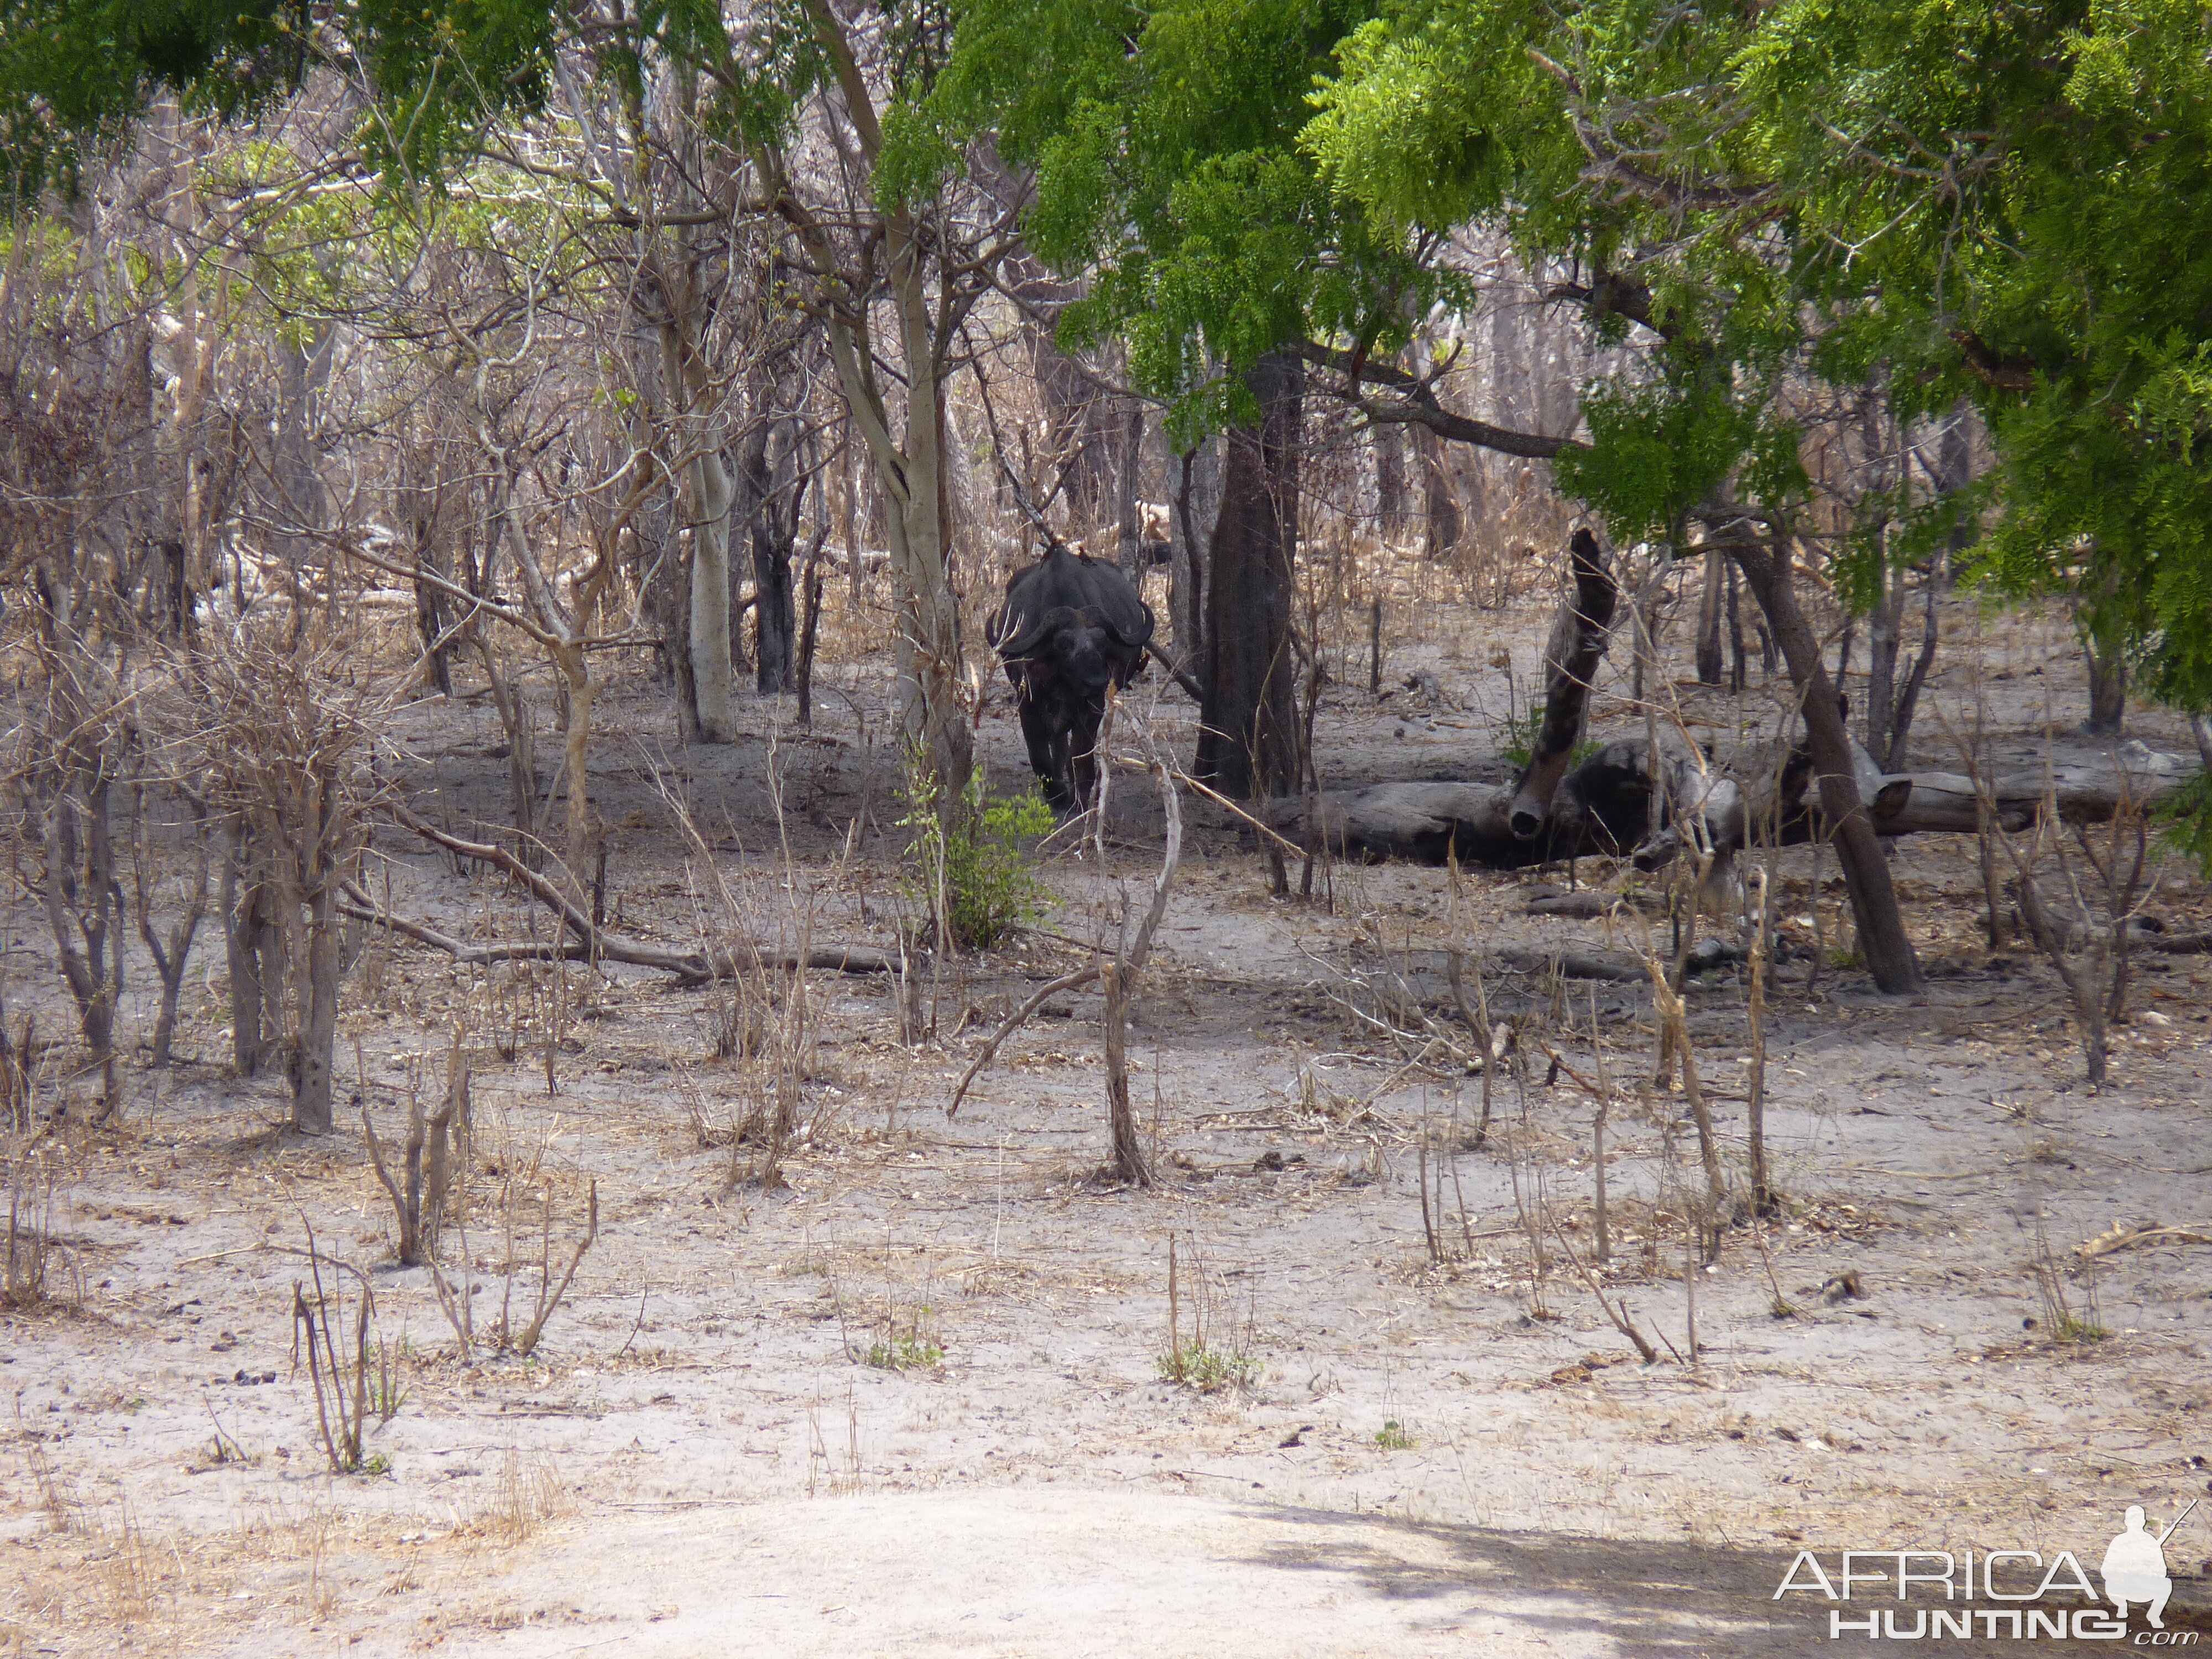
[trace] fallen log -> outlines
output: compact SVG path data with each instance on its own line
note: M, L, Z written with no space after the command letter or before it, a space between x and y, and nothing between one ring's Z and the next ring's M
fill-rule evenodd
M1722 851L1750 844L1799 844L1825 836L1827 828L1811 781L1810 758L1793 754L1776 773L1741 782L1714 765L1686 759L1686 744L1662 732L1662 765L1677 821L1648 835L1650 773L1644 739L1626 739L1607 744L1561 781L1541 830L1531 838L1514 835L1510 817L1516 791L1510 785L1453 781L1387 782L1308 799L1282 798L1265 803L1260 816L1279 832L1342 857L1393 858L1507 870L1588 856L1632 856L1639 868L1662 868L1680 850L1681 817L1696 811L1712 845ZM2172 756L2124 750L2113 762L2007 775L1993 786L2002 821L2009 830L2033 823L2048 800L2068 824L2110 821L2127 802L2148 807L2187 781L2196 769ZM1949 773L1881 774L1868 761L1859 792L1879 834L1974 833L1977 823L1972 781Z
M896 962L883 951L863 946L830 945L799 951L762 946L750 940L726 939L688 951L634 939L603 928L553 881L495 843L472 841L446 832L395 803L391 809L394 820L425 841L458 856L491 866L518 881L560 920L569 937L551 941L468 941L383 910L358 884L345 883L341 908L351 918L384 927L463 961L482 963L518 960L592 960L640 966L671 974L682 984L697 984L769 969L871 973L891 973Z

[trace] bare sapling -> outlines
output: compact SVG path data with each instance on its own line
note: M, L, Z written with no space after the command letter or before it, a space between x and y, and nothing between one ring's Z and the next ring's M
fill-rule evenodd
M1118 931L1114 960L1103 969L1105 993L1104 1043L1112 1176L1127 1185L1150 1186L1152 1177L1141 1143L1129 1093L1126 1048L1129 1006L1165 909L1181 858L1182 833L1178 796L1167 765L1155 758L1152 764L1162 799L1165 826L1161 866L1153 882L1151 903L1133 936L1126 913Z
M2047 752L2045 799L2023 838L2006 827L1990 785L1972 750L1953 735L1979 802L1981 819L2014 873L2008 884L2025 931L2056 970L2069 995L2090 1086L2101 1087L2108 1079L2110 1026L2125 1021L2131 947L2143 912L2158 889L2161 872L2152 857L2148 810L2133 790L2128 769L2118 766L2118 791L2112 814L2104 823L2066 823L2058 807ZM2041 872L2052 868L2061 886L2056 893L2045 886Z
M1462 1021L1474 1033L1480 1050L1480 1065L1482 1081L1480 1115L1472 1141L1478 1149L1486 1142L1492 1119L1494 1073L1506 1047L1492 1026L1480 961L1474 963L1475 1000L1470 1009L1464 986L1465 954L1461 945L1460 905L1462 890L1455 850L1448 848L1449 881L1446 927L1450 943L1448 959L1448 978Z
M408 1131L397 1172L391 1167L371 1118L365 1081L361 1090L363 1133L375 1172L393 1206L398 1231L397 1261L402 1267L414 1267L435 1253L457 1152L465 1143L470 1099L468 1067L457 1042L448 1060L446 1101L427 1117L421 1091L422 1056L416 1056L410 1066ZM357 1066L366 1073L357 1042Z
M520 1170L504 1160L499 1212L504 1237L497 1315L488 1325L479 1326L475 1304L484 1286L477 1281L464 1217L456 1220L455 1277L450 1279L436 1259L429 1262L433 1285L464 1360L472 1359L478 1352L509 1352L526 1357L538 1346L548 1321L565 1299L584 1257L596 1242L599 1224L596 1180L588 1182L586 1224L562 1265L553 1238L556 1212L552 1186L542 1171L542 1152ZM533 1218L538 1239L534 1261L526 1261L521 1252ZM527 1311L516 1302L517 1282L527 1279Z
M1765 1012L1765 997L1771 922L1770 870L1762 865L1753 872L1753 895L1756 908L1747 966L1747 1018L1751 1058L1747 1090L1748 1176L1753 1219L1771 1213L1776 1205L1767 1165L1764 1132L1764 1107L1767 1057Z
M364 1452L364 1431L376 1403L371 1379L374 1296L365 1274L322 1253L303 1218L308 1239L309 1280L294 1282L294 1366L307 1366L315 1403L317 1431L333 1474L374 1472L383 1460L369 1461ZM343 1276L349 1273L360 1283L352 1304L350 1328ZM388 1391L392 1380L380 1376L377 1393Z
M1625 1298L1610 1297L1590 1265L1584 1263L1554 1219L1553 1235L1571 1269L1589 1290L1613 1328L1631 1343L1646 1365L1656 1363L1658 1356L1655 1347L1635 1324Z
M99 1121L105 1121L120 1103L114 1047L116 1015L125 984L125 915L117 866L112 799L127 740L120 705L112 693L112 665L94 658L75 661L88 647L71 653L58 647L48 653L48 716L37 734L26 728L33 752L21 763L26 824L39 846L45 908L64 983L76 1006L90 1072L99 1079ZM50 630L56 640L68 639L65 623L58 615Z
M209 814L205 801L179 786L167 792L184 807L188 844L185 855L185 872L177 884L177 908L166 932L157 926L155 912L162 872L162 854L155 825L149 817L149 789L143 780L134 788L135 805L131 848L134 909L137 927L160 981L161 993L149 1064L158 1069L170 1063L179 1003L191 950L208 905L211 859L209 841Z
M1679 1063L1682 1091L1691 1109L1698 1138L1700 1157L1706 1181L1706 1199L1701 1212L1710 1218L1713 1231L1708 1251L1717 1254L1718 1226L1727 1188L1710 1105L1702 1085L1688 1027L1686 1002L1659 955L1648 923L1639 923L1643 930L1643 957L1653 989L1655 1020L1658 1026L1659 1065L1656 1081L1662 1088L1668 1083L1669 1059Z
M1597 1006L1596 987L1591 986L1589 993L1594 1068L1596 1073L1595 1103L1593 1120L1592 1146L1594 1180L1594 1246L1596 1261L1601 1267L1610 1260L1607 1152L1605 1146L1612 1089L1606 1073L1604 1047Z
M1203 1394L1249 1385L1262 1367L1249 1353L1252 1333L1249 1317L1242 1328L1218 1316L1214 1304L1220 1292L1194 1236L1188 1240L1188 1268L1184 1267L1175 1234L1169 1236L1168 1267L1168 1344L1157 1365L1160 1377Z
M9 1146L6 1157L7 1207L4 1279L0 1280L0 1309L25 1310L52 1304L81 1308L85 1297L81 1254L65 1243L58 1224L64 1170L61 1144L52 1137L39 1136Z

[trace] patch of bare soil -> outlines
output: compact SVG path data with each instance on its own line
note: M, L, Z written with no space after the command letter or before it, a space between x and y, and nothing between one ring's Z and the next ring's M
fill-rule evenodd
M442 1101L456 1045L471 1067L473 1134L439 1271L393 1265L394 1210L362 1151L356 1103L324 1143L285 1135L278 1086L226 1075L219 941L191 975L177 1067L142 1079L119 1128L53 1130L18 1180L19 1234L45 1230L45 1299L0 1314L0 1653L1279 1654L1794 1655L1829 1641L1826 1601L1771 1595L1797 1550L2074 1551L2092 1571L2130 1504L2171 1521L2172 1630L2207 1630L2212 1541L2212 970L2202 955L2145 956L2106 1088L2087 1091L2062 986L2032 951L1986 950L1973 837L1917 836L1894 854L1929 992L1887 1000L1837 951L1844 909L1832 861L1792 848L1775 860L1784 956L1766 1004L1766 1139L1779 1206L1759 1217L1742 1201L1750 1030L1740 969L1692 980L1688 1020L1731 1191L1710 1263L1695 1237L1704 1176L1686 1097L1657 1082L1649 988L1559 978L1548 953L1638 942L1628 925L1525 914L1527 879L1403 866L1319 868L1308 900L1270 898L1263 859L1226 817L1200 810L1129 1042L1157 1184L1106 1186L1097 990L1068 992L1010 1040L950 1121L951 1088L1000 1020L1143 901L1158 860L1158 807L1129 774L1108 837L1046 854L1056 912L1000 951L915 972L679 988L641 969L473 967L374 937L354 969L340 1053L387 1149L404 1139L409 1100ZM609 696L598 778L612 918L634 933L692 944L725 913L714 877L670 830L664 787L689 800L738 908L760 933L885 944L913 911L873 684L854 671L806 733L764 700L744 743L677 752L648 687ZM1546 606L1396 646L1385 698L1332 688L1317 726L1328 780L1502 775L1500 641L1526 684ZM2080 716L2079 675L2057 623L1984 621L1957 607L1934 698L2029 757ZM374 1287L363 1474L332 1474L294 1311L311 1229L347 1302ZM412 715L416 809L458 824L502 816L495 720L481 702ZM387 836L378 895L441 927L532 925L516 896ZM39 913L21 902L7 917L9 1002L64 1024ZM1461 951L1505 1048L1488 1073L1434 967ZM483 1339L526 1324L589 1228L598 1235L527 1355ZM2203 887L2169 870L2153 907L2178 929L2212 921ZM1178 696L1124 720L1188 753L1191 712ZM1020 740L1002 704L980 726L995 775L1018 776ZM1758 690L1691 716L1741 729L1778 716ZM2178 727L2149 715L2134 728L2154 749L2188 753ZM1580 883L1656 890L1656 882L1584 861ZM477 1345L463 1354L447 1312L466 1303ZM1599 1297L1656 1348L1643 1364Z

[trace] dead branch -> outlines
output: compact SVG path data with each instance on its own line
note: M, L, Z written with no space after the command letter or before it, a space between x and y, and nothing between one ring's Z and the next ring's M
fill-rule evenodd
M1006 1020L987 1042L960 1081L946 1109L948 1118L953 1117L975 1078L990 1061L1004 1042L1027 1022L1053 994L1088 984L1101 976L1101 964L1095 963L1054 979L1041 988Z
M574 939L565 943L490 941L472 945L384 912L356 887L348 889L349 913L466 961L538 959L587 959L641 966L668 973L687 984L730 978L766 969L805 969L854 973L890 973L895 964L884 951L858 945L825 945L802 951L767 950L749 940L729 939L688 951L635 939L604 929L556 884L495 843L470 841L437 828L395 802L391 809L394 820L422 838L456 855L489 865L518 881L558 917Z

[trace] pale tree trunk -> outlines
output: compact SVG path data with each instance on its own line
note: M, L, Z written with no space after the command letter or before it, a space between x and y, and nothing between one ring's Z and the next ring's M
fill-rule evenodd
M964 293L956 293L954 225L946 215L924 216L908 201L873 206L858 258L845 256L823 222L805 206L781 155L762 149L754 156L766 185L823 281L830 356L850 415L866 442L888 512L896 606L898 723L903 738L922 756L948 810L961 799L972 769L970 732L959 695L961 654L957 600L951 586L951 524L945 436L945 365L968 307L986 290L972 273L992 271L1012 243L974 253ZM836 11L825 0L806 0L816 37L829 58L863 164L872 172L884 142L875 105ZM895 325L905 386L899 432L877 376L867 315L878 269ZM930 283L933 262L937 262L938 289Z
M1877 592L1875 602L1868 614L1868 687L1863 716L1864 747L1875 757L1887 757L1891 747L1891 735L1896 711L1896 669L1901 641L1905 590L1900 573L1892 566L1889 556L1889 527L1884 524L1876 533Z
M951 586L945 464L942 449L944 384L925 285L926 251L906 213L892 215L892 282L908 378L903 503L892 551L897 576L901 730L927 754L946 801L958 800L972 766L970 736L959 699L960 647L957 603Z
M334 1048L341 963L340 939L334 903L335 873L318 884L308 902L306 978L299 1044L293 1058L294 1127L304 1134L328 1134L333 1128L332 1093Z
M696 342L677 323L662 330L666 383L684 408L678 427L690 453L684 472L692 528L687 651L700 741L723 744L734 738L734 668L731 643L729 530L735 490L720 437L720 425L709 407L710 392Z
M690 565L688 635L682 645L690 666L689 714L696 716L696 737L703 743L733 740L735 672L732 646L730 536L734 488L725 452L727 436L715 378L707 358L701 267L708 255L697 244L697 226L640 227L641 297L660 345L659 391L681 459L680 473L692 530ZM657 147L641 101L627 100L635 179L625 188L616 168L607 168L618 196L644 204L651 194L651 158ZM700 176L691 78L679 76L676 114L683 178L695 179ZM688 182L677 192L676 210L695 216L706 206Z

